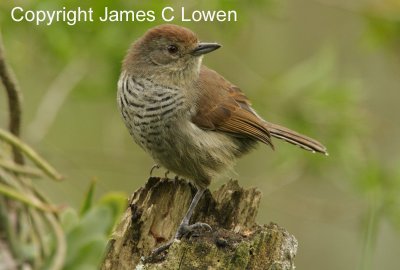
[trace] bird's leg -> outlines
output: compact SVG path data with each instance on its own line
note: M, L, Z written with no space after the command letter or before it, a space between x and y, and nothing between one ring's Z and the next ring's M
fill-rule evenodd
M205 188L198 188L198 189L189 207L185 216L181 222L175 235L175 239L179 239L188 232L201 228L203 228L207 229L211 231L212 230L210 226L208 224L204 223L195 223L189 226L189 222L194 210L201 198L205 190Z
M151 169L150 172L150 177L152 177L153 172L155 169L159 169L160 167L160 165L156 164L154 164Z
M212 229L208 224L204 223L200 223L200 222L189 225L189 222L194 210L206 189L204 188L198 188L198 189L186 213L186 214L181 222L175 235L174 238L165 244L157 248L152 252L151 257L156 256L162 252L168 249L175 239L179 239L184 235L189 232L198 229L203 228L211 231Z

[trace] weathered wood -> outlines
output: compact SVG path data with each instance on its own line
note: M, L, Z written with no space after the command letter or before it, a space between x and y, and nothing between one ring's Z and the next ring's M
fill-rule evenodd
M261 192L253 188L246 190L240 187L236 181L230 181L212 194L208 190L199 203L193 216L192 221L209 223L214 231L185 236L181 241L175 241L167 251L154 258L147 257L154 248L169 240L174 234L195 193L195 188L184 180L176 179L175 180L152 177L148 181L145 186L136 191L132 196L129 203L130 207L124 214L112 236L101 269L105 270L116 269L158 269L287 269L294 269L294 259L297 249L297 240L284 229L275 224L261 226L257 225L255 221L261 197Z

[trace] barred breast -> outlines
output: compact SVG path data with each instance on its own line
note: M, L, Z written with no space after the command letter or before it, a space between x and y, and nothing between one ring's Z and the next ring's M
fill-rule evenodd
M177 88L160 85L148 78L138 78L122 73L118 85L117 99L121 114L126 125L135 142L151 155L155 161L164 167L180 176L193 180L198 186L207 187L211 179L223 170L232 166L239 148L235 139L231 139L225 134L203 130L191 122L191 115L195 112L196 108L189 107L183 90Z
M122 116L127 127L135 142L147 151L151 153L157 153L165 151L167 145L165 141L169 139L165 136L168 130L172 128L177 119L182 116L185 110L185 98L179 89L157 84L148 78L135 78L123 73L118 83L118 103Z

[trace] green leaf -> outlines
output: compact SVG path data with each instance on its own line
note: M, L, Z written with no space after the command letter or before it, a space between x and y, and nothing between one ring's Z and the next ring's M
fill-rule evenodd
M125 193L117 192L110 192L100 199L100 205L104 205L108 207L111 210L112 214L114 220L118 220L119 218L125 210L127 206L128 200L127 201L127 196Z
M93 198L96 184L96 180L94 178L90 183L90 185L85 197L82 205L80 211L80 216L83 216L92 206Z
M70 231L79 224L79 217L76 211L72 208L68 207L68 208L64 210L61 214L61 223L63 228L65 232L69 232Z
M77 260L81 255L83 251L89 244L94 242L97 243L103 239L107 239L108 231L112 226L114 222L112 212L109 207L103 206L93 208L84 216L79 224L72 230L67 234L67 247L68 245L66 264L67 266L75 264ZM104 245L102 248L104 249L107 241L103 241Z
M104 249L106 245L107 241L107 237L102 237L98 236L100 237L95 238L90 241L88 241L83 245L81 247L79 251L74 258L74 259L69 261L64 268L65 270L69 269L73 270L82 269L88 270L93 269L93 270L98 269L98 266L101 262L102 257L104 253Z

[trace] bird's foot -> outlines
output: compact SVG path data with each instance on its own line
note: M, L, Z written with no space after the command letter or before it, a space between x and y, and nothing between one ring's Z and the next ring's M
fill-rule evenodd
M186 224L181 224L179 227L175 236L175 239L181 239L183 236L188 235L192 236L194 235L198 235L199 232L204 231L212 231L212 230L211 226L205 223L198 222L190 225Z
M152 177L153 172L155 169L159 169L160 167L160 165L156 164L154 164L151 169L149 175L150 173L150 177Z
M152 252L145 260L146 261L151 261L160 256L164 251L168 250L175 240L178 240L185 236L198 236L201 231L212 231L212 230L211 226L205 223L198 222L190 225L185 224L181 224L178 229L175 235L175 237L166 243L155 249Z
M146 261L150 261L154 259L155 258L159 257L164 251L168 250L170 246L171 246L175 239L175 238L171 240L157 248L153 250L149 256L144 260Z
M168 174L171 172L168 170L167 170L164 175L166 179L168 178Z

